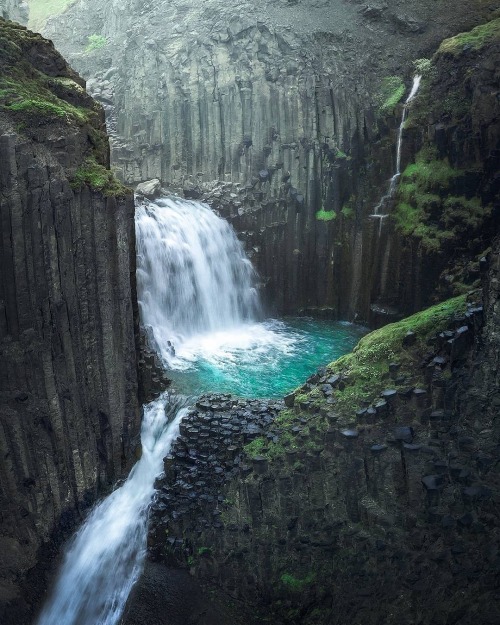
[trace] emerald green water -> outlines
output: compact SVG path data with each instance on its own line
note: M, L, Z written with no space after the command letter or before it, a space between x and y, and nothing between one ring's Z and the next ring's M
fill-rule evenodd
M242 325L230 330L196 336L178 350L174 364L178 370L170 371L175 387L184 393L198 395L207 392L226 392L242 397L269 398L281 397L301 384L318 369L350 351L366 332L365 328L353 324L303 318L286 318Z

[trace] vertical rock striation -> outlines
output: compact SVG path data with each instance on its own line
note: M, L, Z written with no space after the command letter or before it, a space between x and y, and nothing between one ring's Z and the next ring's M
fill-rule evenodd
M112 160L124 181L134 183L153 178L193 195L201 184L232 184L233 204L228 216L253 252L253 260L266 281L270 298L280 312L324 309L324 315L370 318L370 304L378 300L382 308L390 298L385 285L391 284L397 261L391 250L401 244L398 235L378 240L378 222L368 219L394 170L398 112L392 105L385 120L378 115L380 87L386 77L409 79L413 60L428 55L444 37L477 23L487 15L490 3L474 2L434 3L390 2L375 6L350 2L239 0L230 4L215 0L200 3L181 0L140 2L88 2L81 0L47 26L47 33L86 79L91 92L105 107L112 136ZM411 297L413 268L406 265L398 279L410 284L401 305L406 313L418 307L418 301ZM101 35L101 46L90 50L88 36Z
M0 621L20 623L30 601L21 599L19 585L25 573L37 563L37 550L63 526L71 527L81 511L125 473L132 461L139 430L134 322L135 276L134 202L131 193L114 181L108 169L108 152L102 111L84 91L84 84L56 52L51 43L17 25L0 20L0 227L0 511Z

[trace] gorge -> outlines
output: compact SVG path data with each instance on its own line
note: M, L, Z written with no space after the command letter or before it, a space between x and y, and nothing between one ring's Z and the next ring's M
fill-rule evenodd
M7 624L35 623L59 564L62 544L81 526L70 544L58 591L42 613L39 623L205 623L407 623L441 625L499 622L498 336L499 88L500 17L493 2L392 2L376 4L315 0L221 3L77 0L45 14L35 25L58 46L12 22L0 20L0 198L1 204L0 369L0 621ZM24 3L6 1L2 15L24 23L29 18ZM88 591L76 553L87 554ZM126 548L113 546L115 520ZM415 73L422 78L416 95L410 84Z

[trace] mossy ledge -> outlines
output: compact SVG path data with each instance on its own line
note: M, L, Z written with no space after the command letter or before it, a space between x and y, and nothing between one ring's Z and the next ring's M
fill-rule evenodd
M438 49L438 53L443 54L448 54L456 56L469 49L476 51L495 40L500 39L500 17L497 18L473 28L471 31L460 33L455 36L443 41Z
M84 80L71 69L55 50L51 42L19 25L0 18L0 113L10 121L17 134L38 142L50 141L55 133L66 136L80 135L79 144L81 148L71 161L64 164L73 189L85 185L108 196L122 196L132 192L117 180L109 168L109 145L105 127L103 109L86 93Z
M299 449L304 439L314 454L316 438L309 435L314 432L325 431L333 421L340 427L354 427L356 423L356 412L380 401L380 395L388 385L397 392L411 391L424 385L424 374L423 357L431 344L436 341L436 335L450 327L455 318L462 319L467 307L466 296L462 295L451 299L415 314L407 318L374 331L362 338L352 352L331 363L321 374L312 376L305 385L301 386L285 399L289 407L278 415L273 424L274 437L258 437L245 447L245 451L251 459L262 455L272 461L284 456L288 451ZM397 379L391 379L390 368L397 370Z

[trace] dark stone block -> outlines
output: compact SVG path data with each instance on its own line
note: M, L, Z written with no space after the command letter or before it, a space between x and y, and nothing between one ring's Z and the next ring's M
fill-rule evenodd
M444 484L445 480L443 475L430 475L422 477L421 481L427 491L435 491L440 489Z
M401 426L394 428L393 433L395 440L400 441L405 443L409 443L413 442L414 432L412 427L404 426Z
M404 347L408 347L413 346L416 342L417 338L416 334L412 331L408 331L406 335L403 337L402 346Z
M290 393L284 397L284 402L286 407L290 408L294 406L295 400L295 395L294 393Z
M354 439L359 437L359 431L355 429L346 429L341 431L342 436L347 439Z

